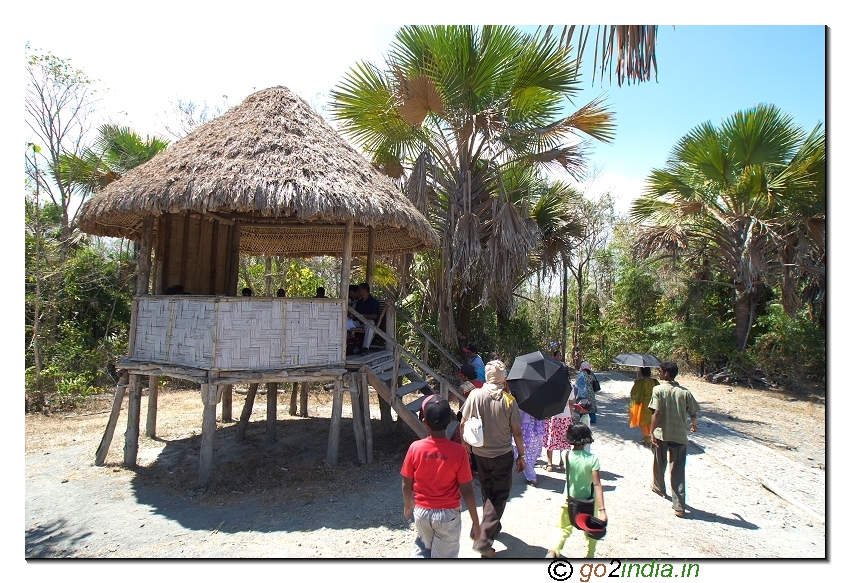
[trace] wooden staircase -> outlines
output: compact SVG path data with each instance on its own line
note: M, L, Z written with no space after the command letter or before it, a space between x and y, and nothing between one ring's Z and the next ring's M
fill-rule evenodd
M400 311L395 311L390 303L387 308L410 323L414 330L424 337L426 350L423 354L423 358L419 358L380 329L375 328L375 334L381 336L386 342L385 350L357 357L355 361L361 364L358 370L365 377L363 386L371 386L384 401L389 404L399 417L421 438L427 437L429 432L418 416L423 401L434 392L425 378L430 377L439 385L439 393L447 399L451 392L456 396L461 404L465 401L463 394L455 385L456 381L447 377L427 364L427 347L432 344L459 369L460 364L452 355L424 330ZM447 436L451 437L458 423L455 418L447 429ZM354 311L350 311L353 317L357 318L366 326L372 325ZM354 359L346 359L350 363Z

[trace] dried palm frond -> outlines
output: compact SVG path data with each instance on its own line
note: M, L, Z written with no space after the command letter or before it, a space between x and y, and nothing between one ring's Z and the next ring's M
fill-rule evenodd
M539 231L535 222L520 215L516 206L510 203L503 203L492 222L492 235L487 242L487 257L489 265L488 284L485 288L485 296L482 301L493 300L496 304L497 309L507 309L515 282L520 274L525 272L531 254L536 247Z
M479 217L471 212L463 215L458 219L452 241L452 263L458 291L465 291L470 289L477 278L478 267L482 253Z

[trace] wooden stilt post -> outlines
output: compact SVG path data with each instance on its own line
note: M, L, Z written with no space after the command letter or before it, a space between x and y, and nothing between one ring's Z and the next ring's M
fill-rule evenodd
M259 384L257 383L251 383L249 388L237 428L237 441L243 441L244 439L249 419L252 411L255 398Z
M365 373L360 373L359 378L360 392L359 396L361 397L363 417L367 464L373 463L373 442L371 418L368 380Z
M146 421L146 435L149 437L156 437L156 432L157 411L158 403L158 390L159 376L155 375L149 375L148 391L148 403Z
M139 375L131 374L129 378L128 415L127 426L127 430L125 434L124 459L124 465L128 467L135 467L137 462L139 440L141 393L141 385Z
M129 381L129 376L127 372L122 372L119 379L114 396L111 414L103 437L96 453L95 465L100 466L104 464L114 433L123 400Z
M216 428L216 408L221 395L222 385L206 384L201 384L201 394L203 402L203 415L200 454L198 486L203 488L209 484L213 463L213 450Z
M342 260L339 298L348 298L348 288L350 283L351 267L351 262L353 246L354 230L354 219L349 219L346 223ZM346 310L342 319L342 338L346 339L348 335L347 324L347 318L348 314Z
M301 383L300 406L300 416L304 418L308 418L308 392L310 383L303 382Z
M222 396L222 409L221 416L222 422L232 422L232 406L233 384L226 384L223 389Z
M349 375L345 375L343 382L347 385L352 408L352 416L356 445L358 454L358 458L361 464L367 464L363 419L361 408L360 395L357 387L358 383Z
M289 412L289 416L296 416L297 412L297 405L299 386L299 382L293 382L292 385L292 392L290 401Z
M342 402L343 398L342 381L337 379L334 384L334 393L328 445L328 451L326 461L329 465L336 465L338 459L340 435L340 425L342 413Z
M267 415L266 438L266 442L274 442L276 439L277 403L277 397L279 382L269 382L267 385Z

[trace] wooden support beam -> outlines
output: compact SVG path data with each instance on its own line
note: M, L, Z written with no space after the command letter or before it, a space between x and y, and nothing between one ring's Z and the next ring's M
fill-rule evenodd
M122 372L117 385L113 401L111 413L102 439L96 453L95 465L100 466L104 464L114 433L123 400L129 381L129 374L126 372Z
M359 393L357 386L358 384L351 375L345 375L343 383L348 384L349 389L348 393L350 398L352 410L352 418L358 457L361 464L366 464L367 460L364 429L364 424Z
M179 282L183 287L184 292L198 293L196 289L189 289L188 280L188 259L189 237L190 223L191 213L187 211L181 215L183 221L182 244L180 257L181 257Z
M351 276L351 261L353 245L354 231L354 219L349 219L346 223L346 227L343 248L339 297L344 299L349 297L348 292ZM342 323L342 339L347 338L347 318L344 317Z
M374 276L375 256L375 230L374 226L368 226L368 247L367 254L366 277L366 283L372 288Z
M127 430L125 434L124 459L124 465L131 468L136 466L138 453L139 441L140 416L141 400L141 384L139 375L130 375L129 383L128 410Z
M156 429L158 402L158 392L159 376L155 375L150 375L148 385L148 403L146 419L146 429L145 434L149 437L156 437Z
M215 384L201 384L201 394L203 402L203 413L201 443L199 458L199 470L198 487L206 487L209 483L212 471L215 434L217 428L216 419L216 409L223 387Z
M292 392L290 402L289 411L289 415L293 417L297 415L297 406L299 386L299 382L295 382L291 384L292 388Z
M142 221L142 234L137 263L136 295L145 295L149 293L150 278L151 272L151 254L153 238L153 217L147 214Z
M368 380L365 373L359 373L358 377L360 390L359 394L362 404L365 443L366 447L366 464L373 464L373 440L370 405Z
M228 276L227 295L235 297L237 296L239 261L240 229L240 222L237 220L231 228L231 237L229 243L229 249L230 253L229 262Z
M237 441L243 441L245 436L246 431L250 416L251 415L255 398L260 383L250 383L248 391L240 418L237 427Z
M334 384L334 392L328 444L328 449L326 461L329 465L334 466L338 460L340 436L340 427L342 412L342 402L343 398L342 381L337 379Z
M222 394L222 407L221 416L222 422L232 422L232 406L233 384L225 384Z
M301 383L300 404L300 416L304 418L308 418L308 391L311 383Z
M277 396L279 384L278 382L269 382L267 385L267 414L266 437L266 442L272 442L276 441L277 402Z
M162 215L155 219L156 229L156 236L153 244L154 260L152 271L152 276L153 280L151 288L154 295L161 295L163 292L163 287L164 247L164 219Z

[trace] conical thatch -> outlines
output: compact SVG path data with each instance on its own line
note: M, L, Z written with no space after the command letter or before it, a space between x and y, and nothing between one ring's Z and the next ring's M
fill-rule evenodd
M274 87L251 95L240 105L199 128L145 164L134 169L89 200L80 211L79 228L90 234L140 239L142 217L189 211L220 219L241 221L240 251L251 254L302 256L327 254L336 256L342 252L345 220L355 219L354 254L367 253L366 225L376 227L376 254L416 251L438 245L438 234L397 188L339 136L315 111L285 87Z

